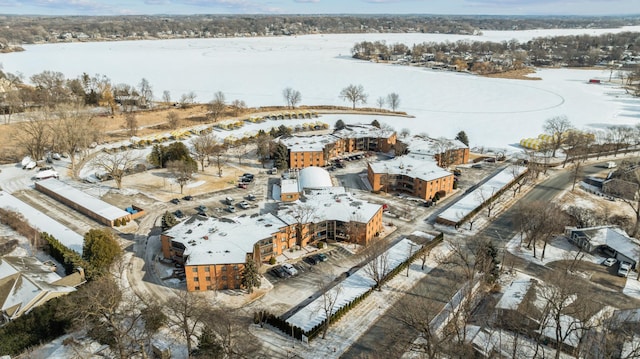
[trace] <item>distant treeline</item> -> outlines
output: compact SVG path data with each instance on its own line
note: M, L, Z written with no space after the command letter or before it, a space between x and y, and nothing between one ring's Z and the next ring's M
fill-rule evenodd
M181 38L252 36L279 36L321 33L394 33L408 32L462 34L477 34L484 30L510 30L572 28L615 28L623 26L640 24L640 16L618 17L517 17L495 16L446 16L424 15L210 15L175 16L13 16L0 16L0 23L4 24L0 32L0 44L30 44L46 42L75 41L96 41L128 39Z

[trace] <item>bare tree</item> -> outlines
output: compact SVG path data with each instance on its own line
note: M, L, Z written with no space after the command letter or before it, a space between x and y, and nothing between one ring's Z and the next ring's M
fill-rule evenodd
M187 357L190 357L193 349L193 343L197 333L198 328L202 325L207 313L214 309L208 303L206 298L199 293L180 290L175 297L168 299L165 304L168 314L168 320L171 326L186 340L187 350Z
M181 160L175 160L173 161L169 161L166 166L172 174L180 187L180 192L182 195L184 186L189 182L192 178L193 173L197 171L197 164L193 160L189 161Z
M208 111L209 111L207 115L211 117L216 122L223 114L226 107L225 96L220 90L214 94L214 98L208 105Z
M544 257L547 243L564 230L564 226L566 222L566 218L558 204L538 201L529 203L527 206L519 206L516 210L516 224L519 225L521 233L527 237L527 248L533 247L533 256L537 259L537 243L543 240L543 245L542 260Z
M566 133L573 127L566 116L557 116L546 120L543 128L546 133L551 136L552 152L552 157L556 157L556 152L560 147L565 139Z
M17 145L25 149L30 156L35 160L39 160L43 158L46 150L52 139L51 129L47 120L48 118L48 111L42 114L44 118L39 120L37 112L30 114L26 119L19 124L15 139Z
M387 97L387 102L393 111L397 111L395 110L399 107L400 101L399 95L396 93L390 93Z
M181 95L179 102L182 109L183 108L188 108L194 105L197 94L196 96L195 92L192 91Z
M222 157L226 154L227 149L225 145L223 144L218 144L214 146L213 146L211 150L211 154L215 159L215 163L218 170L218 177L222 177L223 173L223 169L225 162Z
M447 167L450 163L449 164L450 151L453 147L453 143L448 139L443 137L439 137L441 138L434 139L430 147L436 154L435 156L439 167Z
M364 271L368 277L372 279L375 283L375 290L382 291L381 285L389 269L389 255L383 242L381 241L375 241L365 249L364 257L366 262L364 267Z
M138 131L139 126L138 123L137 119L136 114L132 112L129 112L125 114L125 122L124 127L128 132L130 136L136 136Z
M283 97L284 97L288 107L292 109L296 107L296 106L301 100L301 93L297 90L295 90L289 87L288 87L283 90Z
M363 85L355 85L351 84L345 88L340 92L340 96L343 100L348 101L352 103L353 109L355 109L358 103L365 104L367 100L368 96L364 91Z
M214 147L218 144L218 139L213 132L205 134L196 137L192 142L193 147L193 151L195 155L197 161L199 161L201 165L201 170L204 171L205 161L209 162L209 157L213 152Z
M68 153L71 161L71 169L75 170L76 155L96 141L99 131L89 112L85 108L64 106L57 109L57 119L53 121L52 126L53 135L57 138L56 145L60 152Z
M168 125L170 129L174 130L178 128L180 124L180 117L177 112L173 111L169 111L171 112L168 112L167 117L166 117Z
M165 105L170 105L171 103L171 96L170 91L166 90L164 90L162 96L162 100Z
M215 342L219 345L221 353L220 358L249 358L258 357L257 354L260 349L260 341L255 338L248 330L248 322L245 322L246 318L235 310L231 310L226 308L219 308L211 311L204 318L204 323L206 327L211 329L215 338Z
M378 97L376 101L376 104L381 111L383 107L384 107L386 103L386 99L383 97Z
M572 184L572 191L576 190L574 189L576 184L582 176L582 166L580 161L576 161L571 168Z
M242 100L235 99L237 100L232 100L231 107L233 111L233 117L237 117L246 111L247 107L246 103Z
M325 339L329 327L331 323L331 317L336 309L337 300L340 295L342 288L340 284L333 286L333 284L329 282L325 281L321 278L318 283L318 290L322 293L321 298L322 300L318 309L321 311L325 318L323 324L322 335L322 339Z
M94 169L103 171L114 180L118 189L122 189L122 183L125 173L132 169L138 158L132 151L124 151L122 152L106 153L102 153L96 156L91 162Z
M484 190L484 188L479 188L476 192L477 199L479 200L487 211L487 218L491 217L492 212L498 204L502 202L501 197L497 192L497 189L493 186L490 191Z
M153 98L153 93L152 88L149 82L146 78L142 78L140 83L139 86L139 92L141 97L143 101L143 105L146 107L150 107L152 106Z

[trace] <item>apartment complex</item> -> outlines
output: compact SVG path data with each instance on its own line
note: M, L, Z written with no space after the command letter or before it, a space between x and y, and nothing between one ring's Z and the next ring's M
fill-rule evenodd
M374 126L368 125L350 125L329 135L307 136L294 136L277 139L288 149L289 168L298 169L304 168L312 166L321 167L327 166L330 160L349 153L373 151L378 152L387 152L392 151L396 143L396 134L393 130L380 129Z
M453 190L454 180L454 175L438 166L431 155L424 156L420 155L409 154L389 160L374 162L368 164L368 171L367 175L373 191L378 191L402 193L426 200L432 199L436 194L445 195L449 193Z
M414 155L420 155L424 157L430 157L434 158L438 165L444 168L455 165L464 164L469 163L469 147L460 141L453 139L443 139L445 138L436 139L423 136L403 137L399 141L406 146L408 152Z
M341 186L306 192L303 201L284 204L276 214L267 214L232 218L234 219L193 216L161 234L163 256L184 265L188 291L203 291L217 289L241 289L241 277L247 260L252 259L258 266L263 262L282 254L286 250L315 244L319 241L348 241L363 244L370 242L382 231L382 206L357 200L351 196Z

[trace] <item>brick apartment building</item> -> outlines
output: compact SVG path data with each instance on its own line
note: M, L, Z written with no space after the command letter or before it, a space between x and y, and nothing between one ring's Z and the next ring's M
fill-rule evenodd
M161 234L163 256L184 265L188 291L203 291L217 289L241 289L241 277L247 260L251 259L258 265L280 255L287 250L315 244L320 241L345 241L367 244L382 231L382 206L358 200L348 194L339 186L305 193L305 201L286 204L275 214L256 215L231 219L199 216L193 216Z

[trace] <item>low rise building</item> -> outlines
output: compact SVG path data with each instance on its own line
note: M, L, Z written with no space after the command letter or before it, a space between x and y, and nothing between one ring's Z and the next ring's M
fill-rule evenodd
M282 179L280 185L280 198L276 198L284 202L291 202L299 200L302 193L305 189L319 189L331 187L333 186L330 174L325 170L319 167L308 167L303 169L289 174L290 178Z
M306 190L302 200L282 205L276 214L268 214L238 217L232 219L194 216L162 233L161 238L163 256L184 265L187 291L203 291L217 289L240 289L242 273L248 260L253 260L258 266L290 249L300 248L323 241L346 241L365 245L377 237L382 230L382 206L358 200L350 195L340 186L322 189Z
M607 256L615 258L622 262L626 262L631 264L631 268L635 268L637 263L637 254L640 250L640 241L629 236L624 230L617 226L596 226L598 227L581 228L569 227L565 228L565 236L574 244L589 253L600 252Z
M423 136L416 136L412 137L405 137L399 140L402 144L406 146L407 151L411 154L434 158L439 166L444 168L455 165L464 164L469 163L469 147L460 141L453 139L436 139Z
M387 192L402 193L417 197L426 200L431 200L437 193L441 196L448 194L453 190L454 180L454 175L438 166L430 156L428 156L410 154L385 161L372 162L368 164L368 171L367 175L373 191L382 191Z
M77 286L85 283L84 272L81 268L75 273L65 277L61 277L55 273L55 267L43 263L35 257L5 256L0 259L0 307L2 315L0 323L13 320L54 298L62 296L75 291Z
M379 152L388 152L392 150L396 143L396 135L394 131L379 128L369 125L349 125L343 129L336 131L332 134L311 136L294 136L279 138L278 142L284 145L288 149L289 168L298 169L304 168L312 166L321 167L327 166L330 160L349 153L358 152L374 151Z

